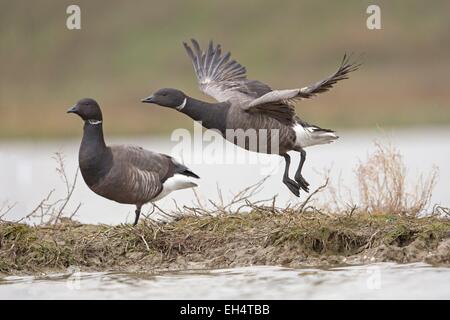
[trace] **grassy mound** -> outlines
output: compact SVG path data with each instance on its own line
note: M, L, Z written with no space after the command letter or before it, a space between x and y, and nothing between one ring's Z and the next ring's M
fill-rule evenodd
M412 262L424 261L433 264L450 265L450 220L434 217L421 218L393 215L378 215L362 214L334 215L315 212L286 212L281 214L263 207L248 213L230 214L214 216L186 216L167 223L146 219L136 227L128 225L109 226L105 225L83 225L68 219L51 226L33 226L17 223L0 223L0 272L8 274L62 271L71 266L76 266L83 270L104 270L140 271L160 269L209 268L219 268L258 265L280 265L292 267L362 263L379 261Z

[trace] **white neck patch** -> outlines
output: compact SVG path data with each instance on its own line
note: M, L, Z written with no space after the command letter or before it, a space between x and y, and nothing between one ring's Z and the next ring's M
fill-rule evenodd
M183 103L180 105L176 107L175 108L180 111L181 110L184 108L187 102L187 98L184 98Z
M89 124L93 125L97 125L102 123L102 121L100 120L96 120L90 119L88 120L87 120Z

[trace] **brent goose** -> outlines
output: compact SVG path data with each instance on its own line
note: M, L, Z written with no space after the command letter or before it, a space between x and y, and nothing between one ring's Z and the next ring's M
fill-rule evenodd
M230 51L222 56L221 45L214 46L211 40L206 52L202 52L197 41L192 39L193 49L184 42L184 46L192 62L202 92L216 99L219 103L210 103L197 100L186 95L180 90L169 88L160 89L151 96L141 101L145 103L153 103L158 105L175 109L202 123L205 128L217 130L229 141L251 151L276 154L284 157L285 167L283 182L297 197L301 188L309 193L309 184L302 176L301 172L306 156L304 148L314 145L329 143L338 138L334 131L310 124L296 116L294 106L294 101L312 97L331 89L336 82L348 78L348 74L357 69L360 65L349 62L349 57L345 55L337 71L328 77L309 86L297 89L279 90L273 90L267 85L259 81L247 80L246 69L234 60L230 60ZM287 151L297 151L302 155L295 176L295 181L289 178L290 157ZM237 130L245 135L248 129L258 131L257 142L252 145L247 138L238 137ZM275 149L272 140L277 140Z
M105 144L102 125L103 119L101 109L95 100L87 98L80 100L66 112L76 114L84 120L84 130L79 152L79 165L82 176L89 188L97 194L106 198L120 203L136 205L134 226L138 223L142 205L147 203L157 201L173 191L198 186L187 177L199 178L197 175L168 155L152 152L136 146L127 145L109 146Z

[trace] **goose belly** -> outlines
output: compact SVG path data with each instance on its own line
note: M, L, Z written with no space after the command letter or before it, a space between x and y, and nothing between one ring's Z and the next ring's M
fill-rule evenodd
M295 139L295 132L289 127L273 119L263 115L255 114L241 113L239 117L235 117L227 120L227 128L225 132L225 139L230 142L244 149L255 152L271 154L281 154L292 149L294 147Z
M118 170L113 170L95 185L90 187L94 192L101 196L114 201L125 204L144 204L152 200L160 191L162 187L158 175L139 170L126 170L122 171Z

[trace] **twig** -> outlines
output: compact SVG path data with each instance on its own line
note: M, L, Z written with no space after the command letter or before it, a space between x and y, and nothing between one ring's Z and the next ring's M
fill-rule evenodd
M10 205L6 203L4 203L0 209L0 222L5 220L2 219L15 207L17 203Z
M322 185L317 188L304 200L299 209L299 213L303 213L305 207L316 194L320 192L325 188L326 188L329 182L329 177L327 177L323 185Z
M79 169L77 169L72 180L69 179L66 172L63 155L60 153L55 153L54 159L57 163L56 170L65 186L66 191L66 195L62 198L52 201L51 200L56 189L51 190L44 199L40 201L38 205L29 213L23 217L15 221L15 222L19 223L25 220L38 219L38 224L55 224L60 221L69 202L72 197L76 185ZM73 212L68 216L71 220L79 210L81 206L80 202Z

